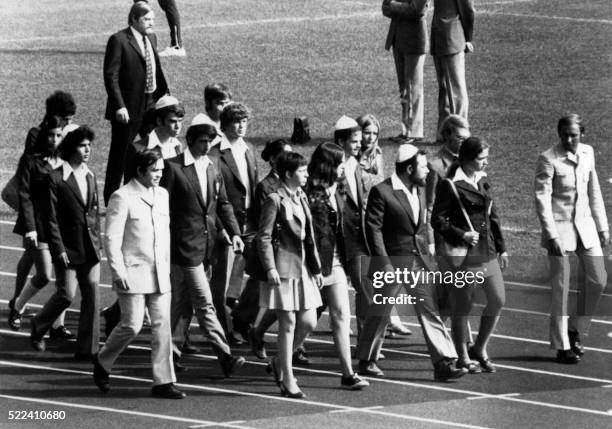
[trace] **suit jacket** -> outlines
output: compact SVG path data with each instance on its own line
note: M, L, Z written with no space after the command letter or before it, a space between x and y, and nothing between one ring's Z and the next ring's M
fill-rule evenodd
M357 202L353 198L345 179L339 186L340 189L344 189L346 191L341 193L344 202L343 225L343 229L347 262L358 256L370 254L365 233L365 201L364 196L366 192L365 185L363 180L361 167L357 166L355 170L355 178L357 186Z
M548 240L556 238L560 239L563 247L567 251L576 250L577 238L581 240L585 248L589 249L599 241L598 232L608 231L608 224L605 208L595 167L593 147L580 143L575 156L565 150L560 143L543 152L539 157L537 163L535 182L535 200L537 213L542 227L542 245L548 248Z
M248 222L256 227L258 214L253 209L255 198L255 189L258 181L257 164L254 156L255 150L251 144L247 143L248 149L246 153L251 201L251 206L248 211L245 206L247 189L240 179L239 171L229 145L225 140L211 148L208 155L215 163L224 180L228 198L232 205L235 216L241 232L245 232L245 226Z
M290 279L298 279L302 277L302 268L305 262L306 267L311 275L319 274L321 270L321 265L314 239L313 222L306 197L302 191L300 201L305 214L306 225L303 225L294 213L289 193L284 186L280 186L277 191L270 194L262 209L256 241L260 260L265 273L272 269L277 270L281 278ZM305 227L305 238L302 242L301 233Z
M257 184L255 191L255 196L252 205L252 209L258 220L264 203L270 194L277 191L280 185L280 178L271 170L268 175ZM265 272L262 269L256 242L257 238L256 236L254 242L246 248L246 258L245 271L251 278L262 281L266 281L267 277Z
M344 201L340 190L336 189L334 196L336 204L337 210L332 207L326 189L320 186L314 186L310 183L306 189L313 221L313 225L315 240L321 263L321 271L322 275L327 276L331 274L333 266L333 257L336 249L339 253L341 263L345 266L347 264L343 222L344 214Z
M64 181L64 166L61 166L49 173L48 178L47 192L44 206L45 232L52 257L55 262L61 253L66 253L71 264L95 263L100 261L100 251L101 247L99 207L97 187L95 177L87 173L88 194L87 201L83 201L76 179L72 173Z
M428 164L429 172L427 177L426 186L427 214L427 219L428 239L430 244L436 244L438 247L441 243L441 238L433 229L431 225L431 217L436 197L436 193L438 185L442 180L446 179L448 171L454 160L454 155L443 146L437 153L431 156Z
M391 19L390 25L385 45L385 49L389 50L393 46L402 54L425 54L428 48L427 29L425 14L427 8L428 0L384 0L382 6L383 15Z
M366 227L366 235L370 251L373 258L370 271L377 269L387 264L393 265L390 256L412 256L418 258L423 265L433 271L435 267L435 261L428 255L427 234L425 222L426 202L423 190L419 188L418 192L420 207L419 219L415 220L407 197L402 190L394 189L390 177L371 189L368 200L365 223Z
M196 266L202 263L209 264L213 259L214 244L218 234L217 217L231 236L240 234L240 230L227 195L223 178L216 169L213 163L208 164L207 177L206 202L204 199L194 164L185 165L185 153L165 161L165 167L160 185L167 189L170 197L171 235L171 251L172 263L184 266Z
M131 121L137 122L142 120L146 108L145 104L146 64L145 59L136 40L129 27L112 35L108 40L104 60L104 81L108 98L106 107L105 118L111 121L115 120L116 111L121 108L127 108ZM156 100L168 92L168 86L162 70L161 64L156 50L157 42L156 35L147 35L153 49L156 72L156 88L152 98Z
M433 0L434 4L434 10L431 27L431 55L450 55L459 53L465 50L466 42L471 42L473 37L474 15L475 14L472 0Z
M17 220L13 232L23 236L29 232L36 232L38 242L47 242L44 225L46 221L44 214L44 202L47 196L48 175L53 169L50 164L39 156L34 155L24 154L20 159L17 170L16 175L18 183L19 209Z
M455 186L472 225L475 231L479 232L479 240L476 245L468 249L467 257L470 263L480 263L495 259L498 253L502 253L506 250L497 209L490 194L490 185L485 176L478 181L478 190L467 182L461 180L454 182ZM470 229L461 211L456 198L448 181L446 180L439 183L431 220L433 228L448 242L455 245L464 244L463 235Z
M155 187L153 195L146 193L146 188L133 179L113 193L109 201L106 217L105 248L113 279L123 278L128 280L129 290L125 291L113 288L117 293L137 294L166 293L171 292L170 277L170 238L168 192L160 187Z

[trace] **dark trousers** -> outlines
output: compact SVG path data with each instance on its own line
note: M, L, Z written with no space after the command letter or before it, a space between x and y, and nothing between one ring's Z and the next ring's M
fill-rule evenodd
M171 42L171 46L182 46L182 42L180 24L180 17L178 9L175 0L158 0L161 9L165 12L168 23L170 30Z
M111 142L108 156L104 188L103 194L105 205L107 205L111 195L115 191L121 186L125 167L125 162L127 147L133 142L141 127L142 123L141 119L136 120L132 117L127 124L123 124L111 119Z
M70 306L76 294L77 284L81 293L81 302L79 323L76 348L76 353L87 354L93 354L98 351L99 333L99 292L98 288L100 275L100 263L72 265L66 268L58 264L55 265L56 281L56 291L45 304L41 310L33 319L33 333L35 337L42 337L51 327L53 323L62 312Z

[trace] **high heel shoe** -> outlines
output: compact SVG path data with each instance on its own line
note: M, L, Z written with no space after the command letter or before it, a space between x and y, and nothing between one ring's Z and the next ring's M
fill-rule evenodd
M281 393L282 396L294 399L301 399L306 397L306 395L298 388L297 392L292 392L287 389L283 382L280 382L279 385Z
M484 356L476 354L472 346L468 350L468 354L471 359L475 359L479 364L483 372L488 373L495 373L497 369L496 368L489 358L484 358Z

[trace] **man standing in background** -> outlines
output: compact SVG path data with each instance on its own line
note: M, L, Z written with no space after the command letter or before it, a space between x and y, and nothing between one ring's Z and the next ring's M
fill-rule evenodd
M423 118L424 110L423 87L423 75L425 56L427 49L427 28L425 16L428 0L384 0L382 6L383 15L391 19L385 47L388 51L392 46L400 93L400 100L402 108L402 133L397 137L401 140L414 139L418 141L423 139Z
M431 53L433 57L439 87L438 100L438 120L437 129L440 129L443 120L450 114L457 114L468 120L468 97L465 74L465 53L473 52L472 40L474 20L473 0L433 0L434 6L431 33Z
M154 13L148 2L138 1L133 4L128 15L129 27L114 34L108 40L104 61L104 82L108 97L105 118L111 122L111 141L108 158L104 190L104 199L106 205L111 195L121 184L124 168L126 150L142 127L144 113L153 106L157 100L169 91L156 50L156 37L153 33Z

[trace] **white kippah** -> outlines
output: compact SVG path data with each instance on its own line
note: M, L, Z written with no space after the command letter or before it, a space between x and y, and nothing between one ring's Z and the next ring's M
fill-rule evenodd
M351 129L355 128L359 128L358 124L355 120L344 115L339 118L334 127L336 131L341 130Z
M72 123L67 125L62 129L62 133L64 136L65 137L68 133L73 131L79 128L79 125Z
M415 146L411 144L407 143L399 146L397 160L398 164L408 160L412 158L418 153L419 149Z
M211 125L216 127L216 125L209 116L203 113L198 113L192 120L190 125L192 126L199 125Z
M155 110L159 110L166 107L179 104L179 100L174 97L169 95L163 95L155 104Z

